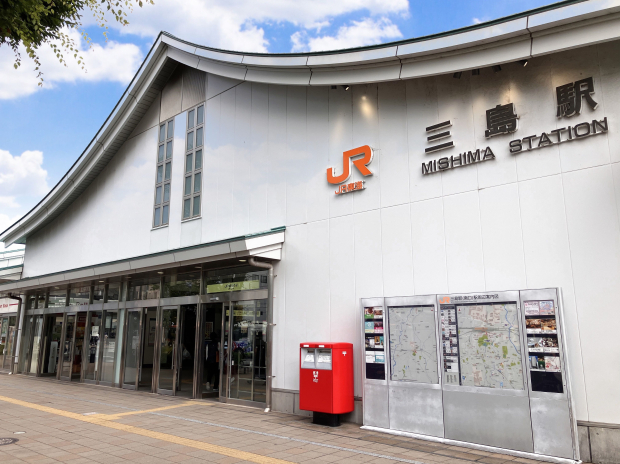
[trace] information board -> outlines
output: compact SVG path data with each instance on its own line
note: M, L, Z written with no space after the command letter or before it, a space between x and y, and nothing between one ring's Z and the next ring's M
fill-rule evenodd
M362 299L366 377L364 381L364 425L448 440L490 446L538 456L550 456L578 460L576 425L570 402L570 383L568 378L560 296L558 288L493 292L387 297Z
M403 380L415 382L438 384L436 323L434 306L408 306L406 307L389 307L388 312L390 347L390 380Z
M385 380L385 357L384 318L383 307L364 307L364 330L366 378L371 379Z
M443 358L443 379L444 383L452 385L460 385L459 364L459 355L458 338L457 334L458 330L456 314L456 307L453 305L441 305L440 313L441 323L441 335Z
M563 387L560 356L557 329L555 306L553 300L523 301L526 328L531 386L533 391L556 393L563 393Z

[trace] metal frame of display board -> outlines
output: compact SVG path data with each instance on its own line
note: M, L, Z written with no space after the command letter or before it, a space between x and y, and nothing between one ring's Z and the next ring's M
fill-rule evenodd
M382 308L385 364L385 379L367 379L366 355L362 361L364 428L477 449L561 463L576 462L579 458L576 424L572 409L560 294L557 289L516 291L365 299L361 299L362 329L362 347L366 354L365 308L373 307ZM446 383L442 334L441 309L452 305L456 315L456 305L476 304L511 303L516 305L515 321L518 326L523 383L521 389L512 389L462 385L461 359L458 357L458 386ZM437 384L398 379L392 380L391 370L390 326L391 308L434 305L439 378ZM553 300L557 319L557 336L563 386L561 393L532 391L525 315L522 302L533 299Z
M574 406L571 391L568 357L568 346L566 342L564 319L561 295L559 289L554 289L524 290L520 292L521 307L525 308L524 303L528 301L553 301L557 328L558 352L561 368L561 380L562 392L548 392L538 391L532 380L531 362L526 363L530 402L534 448L536 454L566 456L572 454L574 459L580 458L576 419L574 415ZM528 346L528 335L527 328L523 332L524 346ZM524 325L527 317L523 308ZM532 354L528 348L528 356Z
M364 388L362 393L363 419L363 424L370 424L374 426L389 429L390 424L389 419L389 399L387 379L387 370L384 362L384 373L383 378L367 378L367 364L363 360L362 364L362 375ZM361 314L362 322L361 345L364 350L364 354L363 359L366 359L365 350L365 344L366 334L364 329L365 325L365 308L380 308L385 313L384 298L372 298L368 299L362 299ZM387 345L387 341L384 337L384 360L388 358ZM382 335L386 336L385 331Z

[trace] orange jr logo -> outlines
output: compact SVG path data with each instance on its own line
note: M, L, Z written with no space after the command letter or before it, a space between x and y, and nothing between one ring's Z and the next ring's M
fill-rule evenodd
M450 297L448 296L447 296L440 298L439 301L440 304L449 304L450 302Z
M337 176L334 168L327 168L327 181L332 184L339 184L347 181L351 174L351 161L361 174L365 176L372 175L372 172L367 167L373 159L373 150L367 145L365 145L354 149L343 152L343 161L342 165L343 173ZM359 155L363 155L363 157L356 159L351 159Z

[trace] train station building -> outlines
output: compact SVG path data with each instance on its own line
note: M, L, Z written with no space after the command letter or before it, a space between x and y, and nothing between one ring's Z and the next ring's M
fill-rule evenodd
M556 462L620 462L620 338L613 333L620 321L616 307L620 284L620 7L619 1L570 1L446 33L363 48L308 54L256 54L212 49L162 32L112 113L59 183L24 217L0 234L0 242L26 245L21 279L0 283L0 297L10 297L0 367L18 374L201 399L206 398L295 414L310 414L299 409L300 342L353 342L355 370L355 410L342 419L375 429Z

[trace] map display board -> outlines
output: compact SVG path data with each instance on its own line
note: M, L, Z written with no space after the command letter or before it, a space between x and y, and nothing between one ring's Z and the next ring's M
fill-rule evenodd
M461 385L468 386L524 390L521 344L520 340L519 319L516 302L506 303L468 304L455 306L457 315L461 378Z
M526 327L531 385L533 391L538 391L554 393L563 393L563 386L555 308L554 300L535 300L523 302Z
M437 347L435 312L435 306L408 306L404 307L388 307L390 348L390 370L391 380L400 380L434 384L438 384Z
M383 325L384 321L384 316L383 307L373 307L364 307L364 330L366 378L371 379L385 380L385 350L384 329Z

